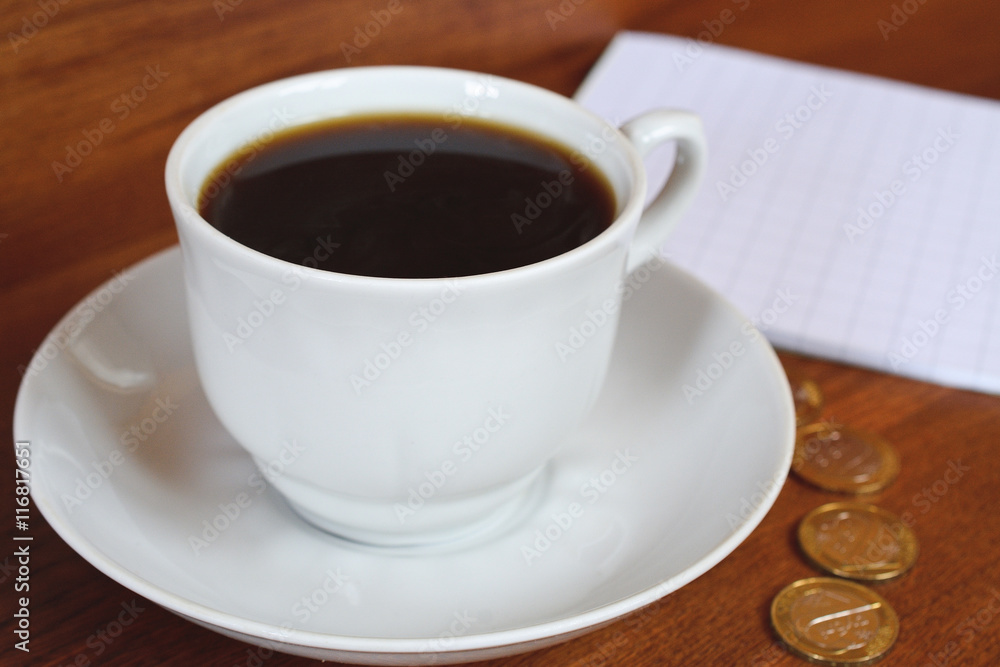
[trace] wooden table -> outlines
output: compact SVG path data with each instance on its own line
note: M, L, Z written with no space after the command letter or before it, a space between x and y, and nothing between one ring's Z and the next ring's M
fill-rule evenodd
M692 36L716 26L711 41L1000 100L1000 8L989 0L885 0L867 3L753 0L670 2L591 0L468 1L358 0L279 2L272 0L181 0L173 2L26 0L3 2L0 117L2 193L0 208L0 431L10 433L12 408L22 369L46 333L86 293L125 267L177 241L161 178L167 150L185 125L208 106L247 87L296 73L355 65L408 63L468 68L518 78L570 95L618 29L638 29ZM898 513L912 512L922 552L912 573L877 588L898 611L903 629L886 665L1000 665L1000 398L934 386L783 352L785 367L816 379L827 396L826 415L881 434L897 445L903 461L899 480L871 500ZM767 608L776 592L795 579L817 574L795 550L793 532L805 511L837 497L791 478L761 526L733 554L701 578L643 611L569 643L488 664L506 665L803 665L780 648L769 628ZM4 545L0 555L4 615L0 654L2 664L247 665L249 647L193 625L145 601L102 575L72 550L37 516L32 528L30 655L12 649L14 458L3 457ZM377 36L355 45L356 28L371 20L371 11L396 10ZM97 634L111 628L125 604L143 609L109 644ZM91 153L74 160L65 147L91 140ZM744 7L730 24L714 23L725 8ZM304 659L276 654L267 665L306 664ZM947 474L958 462L962 477Z

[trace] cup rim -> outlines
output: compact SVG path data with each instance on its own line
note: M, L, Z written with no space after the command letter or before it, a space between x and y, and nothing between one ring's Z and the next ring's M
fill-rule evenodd
M482 72L452 68L406 65L343 68L315 71L274 80L246 89L222 100L201 113L186 126L174 141L168 154L164 172L167 197L174 211L177 225L183 226L227 256L255 264L264 270L290 272L313 280L372 288L397 287L408 285L416 287L437 286L458 281L463 284L484 284L518 279L533 280L564 271L570 265L583 264L607 251L608 247L616 244L629 245L632 239L631 233L624 238L630 220L639 218L643 209L647 183L642 158L632 142L615 126L570 98L533 84ZM238 242L208 223L186 196L181 170L185 155L204 135L215 122L236 107L260 96L279 96L281 91L340 78L386 77L399 75L445 77L464 79L487 76L505 86L536 96L612 131L630 171L630 189L620 201L615 190L616 208L623 201L623 205L608 227L586 243L544 260L499 271L461 276L449 276L425 278L405 278L351 274L310 267L272 256Z

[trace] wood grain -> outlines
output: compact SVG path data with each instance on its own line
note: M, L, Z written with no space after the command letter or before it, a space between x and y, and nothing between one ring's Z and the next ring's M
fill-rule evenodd
M171 143L185 125L208 106L242 89L294 73L349 66L397 63L459 67L515 77L571 95L616 30L637 29L695 37L725 8L746 7L712 41L1000 100L1000 8L987 0L881 0L869 3L840 1L712 0L645 2L638 0L562 0L566 20L553 22L550 13L560 11L559 0L401 0L402 11L357 53L343 49L383 0L199 0L5 1L0 12L0 138L0 314L0 430L10 434L12 409L22 367L58 317L111 274L176 241L162 186L163 164ZM817 380L827 396L826 415L881 434L898 446L903 462L899 480L871 499L889 509L913 514L922 552L913 572L877 587L899 612L902 634L884 665L1000 665L1000 400L782 352L785 366ZM729 557L705 575L662 601L589 635L552 648L485 664L495 667L567 665L803 665L777 645L766 621L769 601L786 583L815 573L797 552L792 535L801 515L834 496L791 479L762 525ZM38 519L33 526L31 654L15 651L10 614L2 621L0 664L253 665L256 649L193 625L145 601L97 572ZM13 544L13 456L3 457L2 497L5 544ZM0 585L6 609L14 608L11 546L0 549ZM67 149L91 138L95 146L72 170L58 175L53 162L67 163ZM124 608L135 611L135 620L109 643L101 638ZM879 25L902 5L914 10L897 30L884 33ZM307 664L303 659L277 654L263 662L269 666ZM969 469L954 483L940 482L955 461Z

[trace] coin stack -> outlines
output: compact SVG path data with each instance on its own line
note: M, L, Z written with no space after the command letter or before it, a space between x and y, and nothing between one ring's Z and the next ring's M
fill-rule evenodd
M817 567L838 577L813 577L794 582L778 593L771 605L771 621L776 634L791 652L819 665L864 665L878 660L888 652L898 636L899 624L897 615L887 601L869 587L846 579L875 582L897 577L914 566L918 550L915 534L897 516L875 505L858 502L829 502L809 512L798 526L798 542L807 559ZM823 395L814 381L789 376L796 408L797 434L792 469L802 480L827 491L862 495L882 490L896 478L900 467L896 451L883 438L830 421L817 421L822 413Z

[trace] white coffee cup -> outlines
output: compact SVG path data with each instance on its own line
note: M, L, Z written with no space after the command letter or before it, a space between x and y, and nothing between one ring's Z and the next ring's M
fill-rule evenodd
M565 97L524 83L476 73L421 67L375 67L318 72L265 84L223 101L194 120L177 139L166 162L166 188L181 242L192 341L198 371L207 399L220 420L297 512L315 525L351 540L386 546L431 544L479 533L515 514L549 461L594 404L607 369L628 274L647 262L660 263L656 250L691 201L704 172L706 151L699 118L681 111L653 111L617 129ZM198 215L197 201L211 175L242 146L264 147L281 129L335 117L385 112L440 113L445 133L470 116L524 129L562 143L580 163L596 165L614 188L617 216L608 229L586 244L542 262L490 274L440 279L398 279L340 274L294 264L257 252L222 234ZM645 212L646 179L641 155L670 140L677 142L677 158L668 183ZM319 238L316 258L329 250Z

